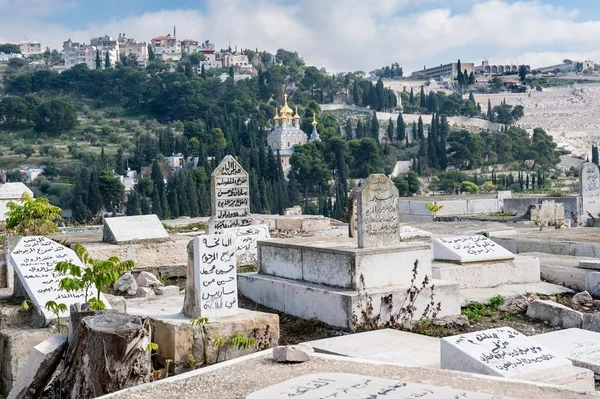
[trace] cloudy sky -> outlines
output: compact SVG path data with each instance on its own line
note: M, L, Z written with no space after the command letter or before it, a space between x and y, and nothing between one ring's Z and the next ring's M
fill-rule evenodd
M150 41L152 37L171 32L176 24L178 39L212 40L218 48L233 47L274 50L281 48L296 51L311 65L326 67L329 71L370 70L397 61L407 72L456 60L479 63L486 58L491 63L526 63L536 66L558 63L565 58L600 60L600 4L595 0L547 0L529 1L491 0L169 0L0 0L0 42L18 42L26 38L54 48L61 48L63 40L87 41L93 36L126 34L140 41Z

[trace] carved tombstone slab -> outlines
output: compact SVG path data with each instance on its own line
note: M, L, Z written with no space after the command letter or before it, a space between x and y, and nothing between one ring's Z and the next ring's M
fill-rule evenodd
M400 231L400 236L401 240L405 241L414 240L426 240L431 241L431 233L427 231L410 226L401 226Z
M498 328L442 338L440 342L441 346L441 368L495 376L528 380L538 380L568 372L572 365L571 361L556 352L541 345L533 338L528 337L509 327Z
M555 331L534 336L533 338L541 344L559 353L572 361L574 365L592 370L596 374L600 374L600 333L576 328Z
M444 399L451 398L488 399L509 399L508 397L467 391L431 385L408 382L354 374L338 373L321 373L301 376L250 394L246 399L262 399L267 398L272 399L297 397L304 399L323 399L327 398L346 399L381 398L397 399L412 398Z
M393 183L383 174L370 175L357 191L358 237L358 248L366 248L395 246L400 244L399 205L399 192Z
M598 167L594 163L588 162L582 165L579 176L580 182L580 194L582 198L582 211L585 220L589 216L588 212L595 218L600 217L600 175Z
M235 159L232 155L227 155L216 168L211 175L211 208L212 216L207 224L209 234L214 234L225 229L249 226L251 222L249 191L249 178L248 174Z
M207 235L194 238L188 246L188 268L183 312L187 317L198 318L202 317L217 318L232 315L238 312L238 302L237 279L235 245L235 236L222 234L220 235Z
M488 238L481 235L463 236L449 238L434 239L433 244L434 260L439 260L460 263L465 263L514 259L514 254L504 248Z
M48 238L41 236L30 236L22 238L11 253L11 262L29 297L34 303L36 308L45 319L47 324L57 317L44 307L48 301L66 304L68 310L71 304L82 303L86 300L83 292L67 292L59 288L59 282L63 276L54 271L55 265L60 261L70 262L81 267L85 266L74 251ZM88 298L96 297L97 292L93 285L88 292ZM106 306L106 308L110 308L109 303L101 293L100 297ZM69 316L69 310L60 314L61 318Z
M170 240L169 235L162 224L157 215L146 215L106 218L104 219L103 234L103 241L115 244L121 244L137 242L161 242Z
M235 246L237 266L256 265L258 261L257 256L257 241L262 240L267 240L271 239L268 227L265 225L251 225L253 226L242 227L235 229L227 229L223 231L223 233L235 236Z

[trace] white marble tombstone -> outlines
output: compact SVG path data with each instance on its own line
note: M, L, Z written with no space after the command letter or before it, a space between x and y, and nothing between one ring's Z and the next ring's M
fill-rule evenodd
M477 235L473 236L460 236L449 238L434 239L433 244L434 260L447 261L461 263L467 263L476 262L514 259L514 254L483 235Z
M534 337L530 338L509 327L498 328L442 338L440 342L441 356L441 368L488 375L527 380L538 380L568 372L572 365L571 361L558 353L538 343Z
M258 256L257 241L271 239L268 227L265 225L251 225L253 226L242 227L234 229L227 229L223 230L223 233L235 236L235 245L237 266L241 266L257 264L258 260Z
M218 235L207 235L194 238L191 242L193 253L187 252L193 257L188 262L188 269L183 311L186 316L194 318L206 317L210 319L233 315L238 312L238 296L236 262L235 237L231 235L222 234Z
M207 225L208 233L213 234L217 233L225 229L232 228L242 227L251 225L251 221L249 191L249 178L248 174L235 159L232 155L227 155L215 169L211 175L211 217Z
M418 240L416 239L431 240L431 232L430 232L410 226L406 225L405 226L401 226L400 231L400 236L401 240Z
M30 236L22 238L11 253L11 262L28 296L33 302L36 308L44 317L47 324L57 316L45 308L46 302L51 301L66 304L68 310L71 304L85 302L84 292L67 292L59 288L59 282L64 276L54 270L57 263L63 261L72 263L81 267L85 266L74 251L46 237L40 236ZM97 296L96 288L92 286L88 292L88 299ZM107 309L111 307L105 297L101 293L100 297ZM60 314L60 318L69 316L69 310Z
M375 174L369 176L363 184L357 189L358 239L358 248L365 248L396 246L400 244L399 203L399 193L392 181L382 174Z
M589 217L588 212L595 218L600 217L600 176L598 167L594 163L586 162L581 167L579 176L580 190L580 194L582 198L582 213L585 220Z
M250 399L273 399L298 397L304 399L320 399L331 398L342 399L387 398L392 399L417 398L440 399L454 398L477 399L511 399L507 397L437 386L354 374L338 373L320 373L300 376L253 393L245 398Z
M159 219L156 214L147 215L131 216L108 218L104 218L103 235L103 241L115 244L121 244L137 242L157 242L168 241L170 238L168 233Z
M555 331L534 336L533 339L551 349L559 353L572 361L574 365L592 370L596 375L600 374L600 333L576 328Z

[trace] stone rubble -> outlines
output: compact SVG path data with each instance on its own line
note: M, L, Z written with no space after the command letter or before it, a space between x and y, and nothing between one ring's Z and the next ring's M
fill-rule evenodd
M176 295L180 292L180 288L178 286L170 285L169 286L165 286L155 287L153 292L157 295L171 296Z
M506 300L499 308L500 311L510 314L517 314L526 312L529 305L532 302L539 299L539 297L533 294L528 295L519 295L512 298Z
M138 285L136 281L131 272L125 272L114 285L115 293L119 294L123 294L127 295L132 296L136 295Z
M307 345L303 344L297 344L299 345L278 346L273 349L273 358L278 362L288 362L301 363L310 360L311 356L314 352L313 348Z
M550 325L566 328L581 328L583 321L583 315L582 313L550 300L535 300L527 307L527 316L531 318L547 321Z
M151 272L142 271L138 276L136 280L137 283L139 287L150 287L150 288L163 286L163 285L154 274L150 273Z
M153 289L148 287L138 287L136 293L136 297L141 298L147 298L152 297L156 295Z

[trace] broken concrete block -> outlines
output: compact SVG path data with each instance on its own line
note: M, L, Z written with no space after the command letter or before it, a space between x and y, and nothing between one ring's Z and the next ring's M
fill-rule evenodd
M153 289L148 287L138 287L136 293L136 297L141 298L148 298L156 295Z
M132 274L129 271L120 277L118 281L114 285L114 289L116 293L120 293L132 296L136 295L136 290L137 292L138 285Z
M600 315L585 313L583 316L583 323L582 327L583 329L600 333Z
M273 349L273 355L274 359L278 362L304 362L310 360L311 356L314 351L312 347L302 344L297 345L278 346Z
M527 316L536 319L547 321L554 326L560 326L566 328L581 328L583 323L583 315L582 313L550 300L535 300L527 307Z
M51 378L61 360L62 355L67 345L67 337L61 334L56 334L35 346L31 352L23 369L19 374L9 394L7 399L17 399L35 397L39 397Z
M120 313L126 313L126 301L124 297L107 294L104 294L104 295L111 307L115 310Z
M163 286L163 285L154 274L150 273L151 272L142 271L138 276L136 280L137 283L139 287L158 287Z
M589 308L593 306L593 299L591 295L586 291L584 291L574 295L572 299L573 301L581 306Z
M155 286L154 291L156 295L171 296L176 295L180 292L180 288L178 286L170 285L171 286L166 286L156 287Z

